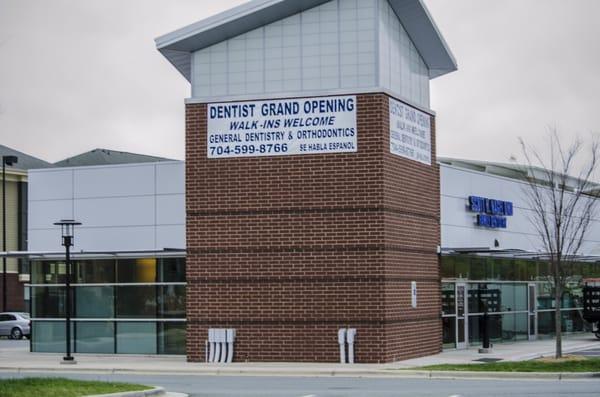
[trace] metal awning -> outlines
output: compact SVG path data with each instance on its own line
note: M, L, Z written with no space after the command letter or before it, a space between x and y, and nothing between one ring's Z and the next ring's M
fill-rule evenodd
M179 257L186 256L186 249L166 248L162 250L141 250L119 251L83 251L71 252L70 257L75 260L80 259L99 259L122 258L140 258L163 257ZM0 251L0 258L22 258L32 260L59 260L65 258L65 251Z
M550 260L551 253L528 251L517 249L496 249L481 247L465 247L463 248L441 248L441 255L457 255L461 254L488 257L506 258L532 260ZM565 256L566 259L581 262L600 262L600 255L575 255L571 256Z

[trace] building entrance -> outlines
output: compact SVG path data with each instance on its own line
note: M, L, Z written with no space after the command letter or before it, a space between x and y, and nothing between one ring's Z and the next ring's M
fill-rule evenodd
M537 331L538 327L537 320L537 298L536 300L537 292L537 285L534 283L529 283L528 286L528 318L529 322L528 335L528 340L532 341L537 339Z
M466 349L468 346L469 337L468 336L468 304L467 283L455 283L456 309L456 349Z

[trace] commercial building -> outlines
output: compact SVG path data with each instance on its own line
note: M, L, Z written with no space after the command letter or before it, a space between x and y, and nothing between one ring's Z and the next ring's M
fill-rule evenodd
M4 197L6 197L6 249L12 251L27 251L27 170L31 168L40 168L51 167L49 163L34 157L5 146L0 145L0 158L7 156L17 156L17 163L5 166L6 180L6 195L2 195L2 187L0 183L0 206ZM16 258L3 258L6 263L6 274L0 277L6 277L6 307L1 307L5 292L3 290L4 283L0 278L0 306L2 311L28 311L29 289L24 286L29 280L29 269L26 261ZM2 227L0 227L0 248L4 240ZM0 210L0 226L4 222L3 218L4 214ZM0 264L0 271L2 271L2 264Z
M27 170L32 169L42 169L72 166L121 164L150 162L173 161L168 159L159 157L118 151L106 149L96 149L53 163L48 162L14 149L0 145L0 157L12 156L17 159L16 163L6 166L6 227L7 251L20 252L28 252L28 199ZM7 270L6 276L7 294L7 306L1 310L12 311L29 311L29 289L25 286L30 280L29 262L22 257L17 255L6 258ZM3 282L0 281L0 305L3 299ZM0 230L0 247L3 241L2 230ZM2 201L2 188L0 184L0 204ZM4 214L0 213L0 225Z
M444 347L463 348L479 342L481 314L489 311L494 342L540 338L551 333L546 264L531 226L527 222L527 201L522 197L523 170L515 166L435 158L435 115L429 104L429 80L456 70L456 63L424 5L419 0L256 0L157 39L158 50L190 81L193 96L186 101L186 161L39 170L30 172L30 243L32 266L33 351L61 351L64 344L64 267L55 220L68 217L84 223L75 234L75 352L186 354L189 361L205 361L209 329L236 329L234 361L339 361L338 330L356 329L355 358L357 362L386 362L437 353ZM576 279L565 298L564 322L566 332L584 330ZM596 275L600 232L597 219L584 248L580 276ZM480 206L493 201L492 215Z
M64 348L65 284L66 269L57 230L53 223L60 219L79 219L84 223L75 236L74 257L78 260L73 268L74 304L74 352L183 354L185 350L185 242L184 175L183 162L166 162L45 169L30 172L29 209L30 250L41 254L31 256L31 281L33 329L32 350L40 352L59 351Z
M490 318L489 326L492 343L527 340L554 336L555 303L550 283L551 272L543 244L529 215L535 210L529 206L527 178L534 177L526 167L514 165L440 158L441 176L442 252L440 266L442 281L442 313L444 346L461 348L481 343L484 312L488 311ZM574 268L561 302L563 331L567 333L589 331L591 326L582 318L582 278L600 278L600 219L593 219L581 248L579 262ZM500 211L497 223L481 222L481 213L473 205L475 198L485 198L506 204L507 211ZM594 185L587 199L598 199L598 185ZM542 172L537 175L540 185L547 185ZM572 179L573 185L566 188L572 191L578 186Z
M186 305L186 288L189 284L185 268L185 165L181 162L166 162L39 170L30 171L30 232L32 248L32 277L33 351L62 351L64 347L64 283L65 269L59 247L59 231L52 226L53 221L62 217L73 217L84 222L76 232L75 299L75 352L170 354L186 354L185 330L189 312L199 309L194 305ZM440 162L441 186L441 234L439 294L437 316L439 337L445 348L465 348L481 344L481 319L486 307L490 316L490 335L494 343L551 337L553 333L553 301L547 279L548 266L540 249L537 235L527 216L530 209L524 196L524 170L519 166L442 158ZM581 262L563 299L563 331L568 333L590 330L581 315L581 277L600 277L600 219L593 222L582 252ZM470 197L482 197L512 204L512 215L506 217L506 227L488 227L477 222L477 212L471 211ZM208 335L200 335L197 342L187 336L187 343L203 344ZM417 281L417 307L423 298ZM418 279L420 272L412 268L412 279ZM359 338L355 347L360 353L363 341ZM400 305L413 305L409 299L400 301ZM334 334L327 343L337 345ZM411 289L410 282L398 287Z

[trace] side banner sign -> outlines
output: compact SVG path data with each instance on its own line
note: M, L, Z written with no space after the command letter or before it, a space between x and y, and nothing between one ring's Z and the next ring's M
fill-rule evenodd
M427 114L411 107L397 100L390 98L390 152L395 155L417 161L427 165L431 165L431 117Z
M281 100L228 103L217 103L208 105L207 158L252 157L357 152L356 96L341 96L339 97L327 97Z

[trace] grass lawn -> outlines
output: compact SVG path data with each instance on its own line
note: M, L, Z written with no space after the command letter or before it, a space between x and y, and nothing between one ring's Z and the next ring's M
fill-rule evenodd
M99 394L104 394L133 391L137 391L151 389L147 386L121 383L110 383L91 381L77 381L59 378L26 378L24 379L12 379L0 380L0 397L28 397L32 396L55 397L75 397Z
M457 365L451 364L427 366L418 369L422 370L453 371L470 371L493 372L600 372L600 358L567 357L561 360L545 359L517 362L501 362L481 364L463 364Z

